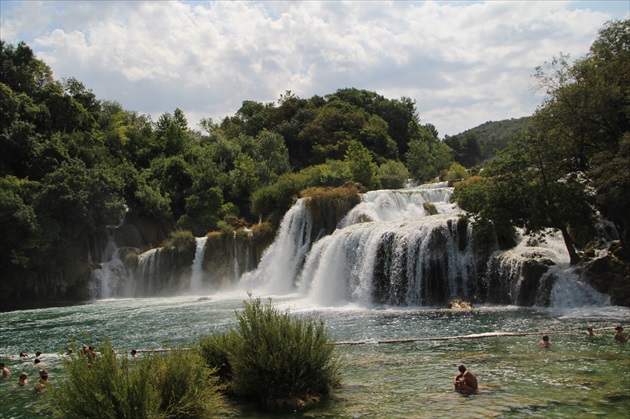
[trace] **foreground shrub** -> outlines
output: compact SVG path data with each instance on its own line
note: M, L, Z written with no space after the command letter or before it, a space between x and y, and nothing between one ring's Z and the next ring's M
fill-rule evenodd
M93 359L85 359L81 353L75 349L73 354L63 361L66 376L49 389L50 403L54 416L62 418L202 418L220 414L225 411L223 401L218 391L217 379L212 376L212 370L208 369L200 356L190 351L174 350L164 354L150 354L140 359L130 359L126 357L117 357L109 341L106 340L101 348L101 353Z
M245 303L244 311L237 313L238 325L223 337L214 336L200 339L201 351L209 365L223 370L222 377L228 380L229 391L237 397L262 403L267 406L278 406L301 407L318 400L322 396L340 384L339 367L339 360L334 351L334 345L325 330L323 322L311 319L292 318L288 312L281 312L272 306L270 300L263 304L259 298Z
M208 336L201 336L199 340L199 345L197 349L199 354L209 366L217 371L220 383L225 386L224 389L230 392L229 386L232 379L232 372L228 356L235 353L237 346L242 345L242 338L233 330L223 333L219 333Z

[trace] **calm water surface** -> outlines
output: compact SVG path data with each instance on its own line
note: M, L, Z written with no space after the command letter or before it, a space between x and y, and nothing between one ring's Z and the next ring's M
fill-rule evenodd
M612 341L612 329L600 331L601 337L587 337L583 332L588 325L598 328L612 327L618 324L630 325L630 310L617 307L590 307L561 310L484 306L470 312L418 307L406 308L317 307L296 296L273 297L274 304L296 315L312 315L324 319L327 328L337 341L367 342L359 345L338 345L337 350L344 361L343 385L330 400L310 411L281 415L287 417L372 418L491 417L515 418L534 417L588 418L593 417L630 418L630 343L622 344ZM199 302L197 297L103 300L84 305L0 313L0 359L12 372L11 378L0 383L0 418L31 418L44 416L37 412L38 400L31 387L18 388L13 384L23 370L33 379L37 378L37 369L33 363L35 350L41 350L51 376L51 384L62 377L61 356L72 342L97 344L108 336L118 352L189 344L199 336L222 330L235 323L235 311L241 308L245 295L226 295ZM447 340L430 340L401 343L375 343L385 340L450 337L498 332L546 332L551 336L552 348L537 348L538 335ZM459 363L464 363L479 378L480 390L476 395L461 395L452 391L452 379ZM261 418L279 416L259 412L252 408L239 406L234 417ZM18 359L21 351L32 356L25 360Z

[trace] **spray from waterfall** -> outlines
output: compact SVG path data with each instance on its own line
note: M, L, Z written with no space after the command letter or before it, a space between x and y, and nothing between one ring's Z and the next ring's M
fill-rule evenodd
M275 240L263 255L256 271L245 273L241 278L239 286L244 289L260 289L270 293L283 294L294 291L294 283L302 263L311 245L312 218L306 208L304 199L300 199L287 213L283 219Z

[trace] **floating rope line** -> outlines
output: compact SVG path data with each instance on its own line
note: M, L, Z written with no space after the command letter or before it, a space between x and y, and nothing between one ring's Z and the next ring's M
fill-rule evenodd
M540 335L579 334L586 334L585 329L576 329L574 330L542 332L493 332L477 334L442 337L411 338L399 339L393 339L379 340L369 339L361 341L343 341L330 343L333 345L340 346L343 345L349 346L356 345L381 344L418 342L431 341L465 340L470 339L478 339L502 337L512 337ZM154 352L165 352L173 350L190 350L190 348L161 348L159 349L140 349L136 350L137 353ZM612 327L594 328L593 331L615 330L617 326ZM623 328L627 327L622 325Z
M566 334L585 334L585 330L579 329L581 330L573 330L546 332L494 332L468 335L441 337L412 338L400 339L375 340L371 339L360 341L345 341L332 343L335 345L352 345L375 344L402 343L429 341L465 340L466 339L479 339L497 337L509 337L520 336ZM593 331L614 330L617 326L613 327L608 327L593 329Z

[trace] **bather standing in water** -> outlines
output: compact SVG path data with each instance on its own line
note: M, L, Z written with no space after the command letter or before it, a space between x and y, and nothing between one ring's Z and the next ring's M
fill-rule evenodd
M478 383L476 378L474 374L466 369L466 368L462 363L458 368L460 373L455 376L453 380L456 391L463 393L473 393L477 392L478 388Z
M46 370L42 369L43 370L39 370L39 379L37 383L34 388L36 392L40 392L43 391L48 383L49 374Z

